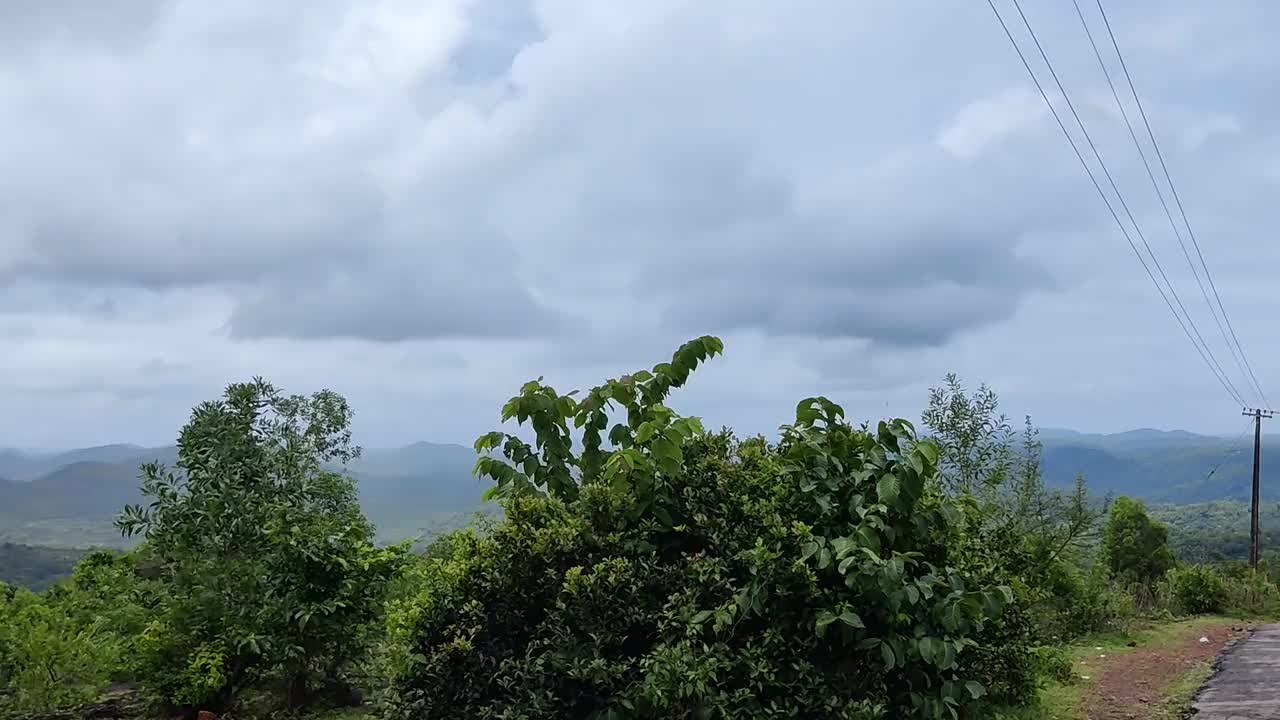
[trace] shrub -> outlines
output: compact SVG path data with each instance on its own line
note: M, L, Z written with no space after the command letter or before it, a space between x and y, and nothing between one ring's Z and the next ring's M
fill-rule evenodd
M1280 615L1280 593L1274 583L1270 581L1264 572L1243 572L1227 579L1225 585L1224 611L1234 616L1275 618Z
M0 712L28 712L60 707L90 700L106 687L112 660L110 644L103 642L95 627L78 627L66 613L44 602L42 598L20 588L11 597L0 596L0 687L7 687L12 694L0 694Z
M1215 568L1205 565L1190 565L1170 570L1167 579L1176 611L1185 614L1203 614L1221 612L1227 599L1226 586L1222 577Z
M1037 605L1040 633L1037 638L1041 642L1048 643L1069 641L1087 634L1115 629L1119 623L1135 614L1134 596L1127 588L1117 585L1108 578L1105 568L1098 566L1082 569L1069 562L1058 562L1042 588L1045 594Z
M1031 652L1031 656L1035 674L1040 680L1052 680L1064 684L1073 683L1076 677L1071 656L1065 647L1054 645L1035 646Z
M886 717L889 710L916 717L983 716L1000 673L1029 673L1028 651L1019 636L987 647L1003 664L986 666L974 650L984 632L1003 638L994 621L1014 598L993 568L985 572L955 561L947 549L963 526L963 512L935 489L937 448L900 420L857 429L844 422L842 409L821 397L802 401L778 445L703 432L696 419L679 417L661 403L701 361L721 350L715 337L683 345L670 362L604 384L575 401L534 380L504 407L504 417L533 424L535 443L497 432L477 440L477 450L501 449L503 459L482 453L476 469L495 480L506 513L489 535L459 534L447 559L432 561L427 588L400 615L411 647L394 679L391 715L405 718ZM626 416L608 433L612 449L602 448L611 406ZM582 450L574 453L569 424L583 429Z

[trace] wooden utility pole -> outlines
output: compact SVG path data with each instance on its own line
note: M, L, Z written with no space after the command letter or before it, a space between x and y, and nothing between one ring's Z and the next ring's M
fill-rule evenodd
M1252 478L1250 553L1249 561L1252 568L1256 568L1260 559L1260 530L1259 517L1260 495L1260 456L1261 434L1261 419L1274 417L1274 412L1267 410L1245 408L1242 414L1246 416L1252 416L1255 420L1255 435Z

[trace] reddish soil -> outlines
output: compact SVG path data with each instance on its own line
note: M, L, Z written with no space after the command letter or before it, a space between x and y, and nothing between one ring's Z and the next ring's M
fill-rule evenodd
M1227 623L1193 626L1176 642L1158 647L1140 647L1102 659L1101 676L1090 689L1085 701L1086 717L1090 720L1123 720L1149 718L1152 714L1151 705L1159 705L1165 698L1168 687L1197 665L1215 658L1230 641L1245 634L1243 625ZM1208 637L1209 643L1199 643L1200 637Z

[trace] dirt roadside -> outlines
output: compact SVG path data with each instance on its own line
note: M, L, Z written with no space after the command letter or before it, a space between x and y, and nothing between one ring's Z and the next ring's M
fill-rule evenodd
M1159 710L1169 699L1170 693L1189 672L1212 661L1229 643L1246 634L1247 625L1240 623L1213 623L1189 627L1172 642L1150 647L1141 647L1100 660L1101 674L1086 696L1085 707L1087 720L1114 720L1147 719L1158 717ZM1201 638L1207 638L1208 642L1201 642Z

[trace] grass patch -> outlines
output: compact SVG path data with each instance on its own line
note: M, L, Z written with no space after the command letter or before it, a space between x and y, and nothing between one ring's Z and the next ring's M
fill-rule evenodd
M1212 661L1199 664L1174 682L1166 691L1166 698L1162 704L1156 708L1156 714L1152 716L1154 720L1179 720L1187 716L1191 708L1194 694L1208 679L1212 673Z

